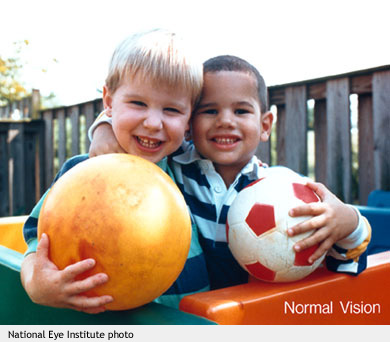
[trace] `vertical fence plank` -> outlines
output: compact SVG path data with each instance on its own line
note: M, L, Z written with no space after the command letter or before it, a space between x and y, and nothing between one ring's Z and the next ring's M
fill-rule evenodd
M285 131L281 134L285 134L285 150L286 166L299 173L307 175L307 105L306 86L286 87L286 100Z
M383 71L381 72L374 73L372 81L373 110L374 130L374 150L375 188L390 191L390 112L390 71Z
M37 127L38 140L38 144L36 156L36 171L37 169L36 177L37 181L36 196L36 203L37 203L46 190L45 184L46 176L45 171L46 173L45 166L45 148L44 150L45 142L45 125L43 120L36 120L38 128Z
M326 141L327 135L326 104L326 100L316 100L314 107L314 120L315 142L315 178L317 182L326 183L326 163L327 145Z
M24 141L24 126L22 122L15 122L10 125L10 129L8 133L8 141L11 158L9 158L9 185L12 192L12 196L10 204L11 208L10 213L13 215L22 215L25 211L25 176L24 171L26 166L25 164Z
M94 121L95 117L95 112L94 103L92 102L89 103L87 103L85 107L85 113L86 121L85 119L86 127L86 136L87 134L85 141L85 148L88 154L90 143L88 136L88 130Z
M103 105L103 101L100 99L94 101L95 107L95 111L99 113L103 111L104 107Z
M286 160L286 150L285 146L286 134L285 136L286 128L286 111L284 106L278 105L277 108L277 121L276 125L277 147L277 164L286 166L287 165Z
M266 142L260 142L258 146L255 154L262 162L267 164L269 165L271 164L271 160L270 149L271 151L270 139Z
M349 94L349 78L340 78L342 79L330 80L327 83L327 173L327 185L333 193L335 193L343 202L351 203L351 187L352 183L351 176L351 132Z
M72 135L71 144L71 152L72 156L78 155L80 152L80 129L79 116L80 112L78 106L72 106L70 109L71 127L72 125L71 132L71 137Z
M66 160L67 156L66 155L66 126L65 109L59 109L57 112L58 135L58 156L59 166L61 167Z
M374 161L374 142L373 121L372 98L371 94L358 96L358 160L359 168L358 172L359 186L359 203L366 206L369 193L375 188Z
M24 187L23 189L25 193L24 206L24 210L20 214L20 215L31 212L35 204L36 200L36 171L35 158L37 145L36 140L36 131L32 125L28 124L24 124L25 129L24 140L24 154L25 158L24 162L25 166L23 175L24 177Z
M381 71L373 74L373 84L372 88L373 94L373 116L374 140L375 148L374 152L375 188L390 191L390 112L390 71Z
M53 111L48 110L43 112L43 119L45 123L45 145L44 143L45 149L45 188L48 189L53 181L54 176L53 172L54 168L54 159L53 136Z
M10 216L9 199L9 195L10 195L8 183L9 174L8 171L8 154L7 133L7 129L2 129L7 127L7 123L0 123L0 216Z

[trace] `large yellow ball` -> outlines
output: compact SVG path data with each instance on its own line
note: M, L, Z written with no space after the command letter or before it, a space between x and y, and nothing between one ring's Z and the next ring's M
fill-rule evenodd
M191 222L184 198L170 177L157 166L150 162L138 157L125 154L110 154L89 159L75 166L61 177L52 187L43 203L38 222L38 238L44 232L48 234L50 241L49 258L62 270L68 265L87 258L95 258L96 264L92 271L85 272L81 278L104 271L109 277L109 282L85 293L87 296L112 295L115 301L105 306L110 310L122 310L138 307L153 300L165 292L177 278L184 266L190 246L191 236Z

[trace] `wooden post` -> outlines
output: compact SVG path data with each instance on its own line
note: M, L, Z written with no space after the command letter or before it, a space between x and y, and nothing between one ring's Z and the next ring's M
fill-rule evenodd
M327 98L327 171L326 175L327 179L326 184L330 189L337 196L343 201L349 203L351 202L351 140L350 127L351 129L350 116L349 89L349 78L341 78L328 81L326 90Z
M9 123L0 123L0 216L10 216L9 197L10 193L8 180L9 178L8 164L9 154L8 146L7 142L8 128Z
M326 159L327 152L327 148L326 137L327 139L326 100L316 100L314 107L314 120L315 142L315 180L322 183L326 184L326 165L327 157Z
M65 109L62 108L57 111L58 134L58 154L59 166L61 167L65 161L66 159L66 126Z
M371 94L367 94L363 95L359 95L358 100L358 160L359 168L358 172L359 186L359 204L366 205L369 193L375 189L374 160L374 144L373 121L372 96Z
M71 127L72 125L71 134L72 137L71 142L71 152L72 156L76 155L80 153L80 136L79 111L80 113L79 108L78 106L74 106L70 108Z
M26 214L30 213L34 206L36 202L36 198L37 188L39 185L36 180L36 174L37 170L36 163L36 156L37 148L39 148L38 141L39 137L38 132L38 126L36 121L32 121L23 123L24 131L24 168L23 172L24 182L24 191L25 195L24 202L24 210L19 214Z
M93 124L95 117L95 111L94 104L92 101L85 106L85 115L86 119L85 122L86 128L86 132L85 147L88 154L90 143L88 136L88 131L89 127Z
M25 166L24 133L24 122L17 122L15 123L11 123L8 133L8 141L10 154L10 158L8 159L9 165L9 178L10 200L10 215L21 215L25 213Z
M277 122L276 126L277 146L277 165L280 165L287 166L285 151L286 153L285 142L286 137L285 132L286 131L285 126L286 119L285 118L286 114L285 107L281 105L277 105Z
M54 178L54 159L53 136L53 113L51 110L43 111L43 119L45 123L45 180L45 187L47 190L50 186Z
M390 112L390 71L383 71L381 72L377 72L373 74L373 119L374 141L375 188L390 191Z
M306 86L295 86L286 88L286 108L284 132L282 134L286 135L285 142L285 155L287 167L301 174L307 175L307 105Z

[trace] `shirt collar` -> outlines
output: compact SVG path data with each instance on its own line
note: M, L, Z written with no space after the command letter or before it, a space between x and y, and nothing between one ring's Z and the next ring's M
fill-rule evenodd
M160 167L163 171L167 172L168 166L168 159L169 158L165 157L163 159L156 163L156 165Z
M198 160L207 160L200 156L200 155L195 148L192 142L189 142L183 141L182 145L180 150L183 152L179 153L172 158L177 163L185 165L190 164Z
M194 162L198 162L198 165L202 168L208 169L210 168L215 169L211 161L202 157L197 151L192 143L187 142L183 142L181 149L183 152L173 157L173 160L179 164L186 165L190 164ZM249 162L244 167L239 174L248 175L257 175L260 167L266 166L254 155Z

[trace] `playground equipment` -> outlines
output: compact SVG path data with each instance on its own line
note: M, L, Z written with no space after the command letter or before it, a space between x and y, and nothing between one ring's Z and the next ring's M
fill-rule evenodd
M19 273L24 251L26 247L23 240L22 227L26 217L0 218L0 324L183 324L199 325L204 324L294 324L390 324L390 295L388 290L390 286L390 208L366 206L358 208L369 221L372 227L372 239L368 249L368 268L357 277L338 273L333 273L324 268L320 268L303 280L286 284L266 283L252 279L246 284L187 296L180 302L180 311L155 303L150 303L134 310L106 312L98 315L90 315L65 309L57 309L37 305L31 302L20 283Z

